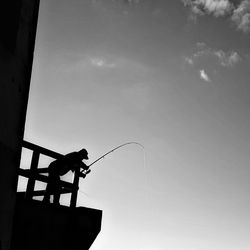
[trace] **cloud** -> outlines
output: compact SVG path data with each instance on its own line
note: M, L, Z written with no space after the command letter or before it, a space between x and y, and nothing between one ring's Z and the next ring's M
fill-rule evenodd
M185 63L190 64L188 65L193 65L194 63L193 59L190 57L185 57L184 59Z
M125 3L132 4L139 4L140 2L140 0L124 0Z
M191 55L184 57L184 62L189 65L195 68L198 68L200 77L203 80L207 82L211 82L210 78L207 74L205 70L205 69L210 68L211 72L215 72L217 71L216 67L220 66L221 67L227 68L231 68L238 64L241 60L245 60L247 59L241 57L238 52L234 51L225 51L221 49L215 49L208 46L204 43L198 42L196 46L195 50L192 55Z
M116 69L119 65L118 66L119 63L116 58L113 57L108 55L103 55L103 53L100 54L102 55L95 55L98 53L92 53L94 54L86 55L74 54L70 55L71 59L70 61L66 61L65 63L66 68L65 70L69 72L95 69L100 70L107 70Z
M246 33L250 31L250 0L238 0L239 4L238 5L231 3L236 1L224 0L181 0L185 7L188 7L190 10L190 18L194 21L196 21L198 16L208 15L212 15L215 17L219 17L230 16L230 20L236 25L237 29L242 31Z
M216 16L214 17L224 16L228 14L232 11L233 7L233 4L228 0L180 0L183 2L184 6L189 7L191 12L191 16L194 20L195 19L197 15L203 15L208 14Z
M197 51L191 56L185 58L185 61L190 64L191 64L192 61L192 64L200 58L203 57L214 57L218 62L221 66L226 67L232 67L239 63L242 59L238 52L234 51L224 51L221 49L214 49L209 47L204 43L197 43L196 46Z
M200 48L201 49L206 47L206 44L203 42L197 42L196 44L197 48Z
M241 57L239 55L236 51L227 52L227 53L222 50L218 50L213 52L214 54L219 60L220 65L226 67L232 67L240 61L241 61Z
M144 2L146 0L111 0L110 2L112 3L122 5L120 4L130 5L134 5L139 4ZM99 4L105 1L101 0L91 0L92 4Z
M199 71L200 75L200 78L205 81L207 82L211 82L211 80L206 73L204 69L203 69Z
M88 54L72 53L68 56L70 59L64 57L60 60L64 62L62 66L62 70L69 72L83 72L84 69L89 72L93 70L97 72L98 71L102 72L106 71L108 73L111 71L115 72L118 74L124 71L128 71L131 73L126 76L131 79L131 74L135 75L138 77L144 77L148 72L152 72L153 68L150 64L145 63L141 61L136 60L132 57L125 57L120 55L105 53L107 52L100 52L96 51Z
M250 30L250 0L244 0L236 7L238 8L235 8L231 17L231 20L237 25L237 29L241 30L244 32L249 32Z
M115 66L115 63L107 62L107 60L104 60L106 59L95 57L97 58L90 58L90 62L92 66L100 68L115 68L116 64Z

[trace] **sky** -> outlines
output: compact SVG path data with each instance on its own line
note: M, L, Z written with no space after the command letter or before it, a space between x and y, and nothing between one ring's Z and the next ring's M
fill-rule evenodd
M113 148L123 143L134 141L143 145L130 144L114 152L92 166L92 171L80 184L78 204L103 210L102 230L90 250L250 250L250 153L250 0L83 0L42 0L40 7L34 60L24 139L63 154L85 148L89 151L89 163ZM46 167L46 160L40 167Z

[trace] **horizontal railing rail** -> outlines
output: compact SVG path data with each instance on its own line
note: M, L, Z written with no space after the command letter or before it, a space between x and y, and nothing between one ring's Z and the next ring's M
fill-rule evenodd
M35 190L35 182L38 181L48 183L50 180L48 176L41 174L44 173L48 173L48 168L38 168L40 155L44 155L50 157L54 159L60 159L63 155L54 151L48 149L29 142L24 140L21 147L31 150L33 152L31 162L30 169L25 169L19 168L18 173L21 176L28 178L27 188L25 192L17 192L20 193L25 193L25 197L31 199L35 196L45 196L45 190ZM70 204L71 208L76 206L79 178L79 173L75 172L74 183L72 183L60 180L59 182L60 186L60 194L71 193L71 197Z
M22 144L23 147L29 149L33 151L38 151L42 154L48 156L52 158L57 159L63 156L62 154L56 152L43 147L37 145L24 140Z

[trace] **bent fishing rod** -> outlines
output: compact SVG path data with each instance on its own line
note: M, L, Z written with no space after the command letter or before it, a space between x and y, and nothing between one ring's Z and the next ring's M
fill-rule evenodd
M127 146L125 145L135 144L141 146L144 150L144 146L141 144L137 142L128 142L123 144L122 144L114 148L101 156L94 161L89 165L88 164L88 169L91 167L89 166L91 166L102 159L109 154L117 150L122 147ZM88 173L88 171L91 172L89 171L91 170L87 170ZM80 171L82 172L85 170Z

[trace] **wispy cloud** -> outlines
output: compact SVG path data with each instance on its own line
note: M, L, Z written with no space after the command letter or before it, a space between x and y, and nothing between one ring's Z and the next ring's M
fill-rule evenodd
M140 0L124 0L125 3L132 4L136 4L140 3Z
M241 61L241 57L239 55L236 51L225 52L222 50L215 50L213 53L218 59L221 66L228 67L232 67L237 64L237 63Z
M69 72L73 71L92 70L90 69L101 70L111 70L115 69L119 67L119 63L117 59L111 56L107 55L103 55L103 53L99 54L101 55L95 55L99 53L95 53L88 55L84 55L74 54L70 55L71 60L69 61L66 60L65 63L66 68L65 70Z
M110 2L114 2L121 3L121 2L125 4L138 4L144 0L122 0L124 1L118 0L113 0ZM102 2L102 0L91 0L92 3L95 4L99 2Z
M116 67L115 63L111 62L109 62L105 59L104 58L94 57L96 58L91 58L89 59L92 66L100 68L114 68Z
M236 24L238 29L243 31L244 32L249 32L250 30L250 0L244 0L234 9L233 14L231 18L234 23Z
M211 82L211 80L207 74L204 69L203 69L199 71L200 75L200 78L205 81L207 82Z
M194 60L190 57L189 58L188 56L184 58L185 63L190 64L188 65L193 65L194 64Z
M221 66L226 67L232 67L234 66L241 61L241 57L238 52L234 51L224 51L221 49L216 49L208 47L205 43L197 43L196 46L196 51L192 54L194 55L188 56L186 60L189 60L193 65L195 61L202 57L213 57L218 60L218 62Z
M241 57L237 51L225 51L221 49L215 49L208 46L204 43L200 42L196 44L196 47L194 51L191 55L184 57L184 63L193 67L197 69L199 73L201 79L208 82L211 82L211 80L207 73L206 73L205 69L210 68L210 71L212 68L212 72L217 72L218 67L229 68L235 67L243 58Z

